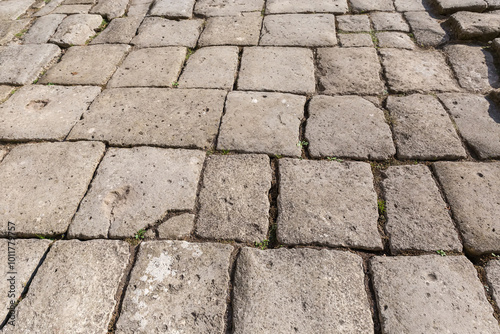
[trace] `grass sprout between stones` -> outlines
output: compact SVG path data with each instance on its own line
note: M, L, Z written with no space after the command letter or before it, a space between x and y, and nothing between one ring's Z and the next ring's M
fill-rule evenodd
M145 229L141 229L135 234L134 238L137 240L141 240L144 239L146 231Z

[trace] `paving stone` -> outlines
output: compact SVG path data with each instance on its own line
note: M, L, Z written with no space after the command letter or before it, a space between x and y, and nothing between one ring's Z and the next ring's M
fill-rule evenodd
M348 6L346 0L330 0L326 2L322 0L310 0L306 2L301 0L268 0L266 4L266 14L293 13L324 13L343 14L348 11Z
M59 6L50 13L52 14L88 14L90 10L93 7L90 5L63 5Z
M275 93L241 92L229 92L226 103L225 113L223 117L218 140L218 150L225 150L282 155L300 157L301 149L298 145L301 120L304 115L305 96Z
M265 4L265 0L197 0L195 7L195 14L208 17L213 16L234 16L244 12L253 12L251 11L259 12L263 9Z
M66 5L83 4L92 4L92 5L97 3L97 0L64 0L64 4Z
M24 19L22 20L18 20L0 21L0 45L5 45L13 39L18 33L22 34L25 29L31 20L27 19Z
M59 63L50 68L46 74L40 79L40 83L51 83L69 85L105 85L116 70L118 65L125 56L126 52L131 48L127 45L94 45L92 46L77 46L69 48Z
M193 13L193 8L196 0L156 0L153 5L149 13L150 15L157 16L161 16L171 18L191 18Z
M317 53L318 57L318 71L320 90L323 94L337 95L338 94L351 94L368 95L381 94L384 89L384 85L380 78L381 68L377 53L374 48L362 47L364 48L326 48L318 49Z
M104 31L101 32L97 37L92 40L91 44L128 44L136 34L138 28L142 20L135 17L125 17L123 18L117 18L112 20L109 24Z
M406 49L411 50L415 49L415 45L411 38L405 33L399 32L379 32L376 34L378 42L378 46L382 48L391 48Z
M395 92L402 92L406 93L411 92L452 91L460 91L443 55L437 51L413 50L415 51L396 49L381 49L380 53L382 57L382 63L384 67L390 89Z
M57 44L62 47L69 47L75 45L85 45L89 38L96 34L96 31L102 23L102 17L98 15L77 14L67 16L58 27L56 32L50 40L50 42Z
M393 253L416 250L427 251L434 251L441 250L462 252L462 244L447 209L447 205L442 198L436 184L428 167L421 165L414 166L398 166L390 167L384 172L387 178L382 182L386 200L387 221L385 228L390 237L390 248Z
M2 161L4 157L8 154L8 151L5 149L0 149L0 162Z
M460 39L471 39L490 40L496 38L500 33L500 15L498 14L483 13L463 12L459 12L454 14L450 17L449 22L453 29L454 34Z
M104 16L109 20L116 18L121 17L125 14L129 0L100 0L92 9L89 13L98 14Z
M38 17L44 16L49 14L52 12L65 1L63 0L51 0L51 1L47 3L39 10L35 13L34 12L33 16Z
M24 13L25 13L28 8L36 1L34 0L3 0L0 9L0 20L15 20Z
M488 9L500 9L500 0L485 0L488 5Z
M350 32L367 32L371 31L370 21L368 15L343 15L336 17L338 23L338 27L339 31Z
M407 12L411 11L414 12L430 10L430 7L429 0L394 0L394 4L396 8L397 11L402 12Z
M449 14L454 13L460 11L475 11L480 12L484 11L487 7L487 3L483 0L434 0L437 10L442 14Z
M185 66L182 74L179 80L179 87L184 88L197 88L232 89L234 84L238 69L239 48L235 46L216 46L198 49L195 53L191 55Z
M238 86L238 90L276 91L302 94L313 93L315 90L315 83L313 57L312 50L301 48L273 47L249 47L244 49L239 73Z
M106 141L113 145L150 145L184 147L196 147L206 149L211 146L217 134L224 103L226 92L221 90L193 90L149 88L118 88L105 90L92 105L89 112L73 129L68 138L73 139L93 139Z
M374 11L393 11L394 9L393 1L389 0L379 0L375 1L371 0L349 0L351 7L352 11L356 13Z
M338 246L372 250L379 250L383 248L381 238L377 228L378 213L377 208L377 197L373 187L373 178L369 163L351 162L340 163L336 162L286 159L279 159L279 184L277 236L280 243L287 244L319 244L334 247Z
M0 102L2 102L8 98L11 94L15 87L4 85L0 85ZM1 108L1 104L0 106Z
M369 34L365 33L357 33L353 34L349 33L350 34L338 34L339 38L340 44L343 47L368 47L373 46L373 43L372 38Z
M468 145L480 159L500 158L500 110L494 103L480 95L466 94L442 94L438 97L449 111L462 137Z
M129 7L127 13L127 17L141 19L144 18L149 11L151 7L154 0L130 0Z
M484 290L473 264L463 256L454 256L442 257L438 255L387 257L373 257L370 263L383 333L443 333L447 332L460 334L473 333L499 333L498 323L493 315L493 310L486 298Z
M192 48L196 46L202 27L203 20L197 20L199 19L177 21L165 19L158 17L146 17L139 28L138 34L133 38L131 43L139 47L179 46L184 46Z
M364 287L364 276L361 257L347 252L309 249L279 249L264 251L243 247L237 262L234 287L234 334L254 333L373 333L373 325L370 309Z
M35 80L41 71L53 60L58 57L61 51L57 46L49 44L43 44L41 45L13 45L0 47L0 84L24 85L30 83Z
M429 46L436 47L449 41L449 37L446 31L442 27L439 21L430 16L427 12L406 12L405 17L409 24L417 42L423 46Z
M4 225L1 235L6 235L8 221L15 222L17 236L54 235L65 233L81 199L85 193L95 170L104 152L105 147L102 143L89 142L69 143L43 143L22 145L14 147L0 165L0 178L2 183L3 191L0 195L0 218Z
M0 138L4 140L22 141L29 140L64 140L72 128L87 109L89 105L100 92L100 87L74 87L30 85L21 88L7 101L0 106Z
M233 247L226 245L206 243L191 244L186 242L166 241L153 241L142 243L139 252L138 259L132 272L130 283L126 292L121 315L118 320L115 333L160 333L166 330L171 333L223 333L225 326L226 300L228 296L230 258Z
M227 239L251 243L264 240L267 234L269 222L269 209L270 205L268 195L271 185L272 174L269 157L265 155L245 154L243 155L226 155L212 156L207 159L202 185L199 195L199 211L196 226L196 233L199 237L214 239Z
M186 213L181 215L175 216L169 219L163 223L157 228L159 237L161 239L178 239L185 238L189 237L194 228L194 223L195 215Z
M52 14L38 18L28 31L23 38L24 44L40 44L47 43L52 36L56 32L57 28L66 16L67 15L61 14Z
M115 298L120 282L124 278L130 255L129 246L126 242L118 241L95 240L84 242L73 240L71 241L57 241L52 247L33 280L27 295L18 306L15 311L16 319L15 327L9 326L5 327L7 333L32 333L40 331L51 333L61 332L68 333L102 333L106 332L117 302Z
M134 50L125 59L108 83L108 87L171 87L172 83L177 81L186 57L186 48L182 47L164 47L160 48L150 48Z
M466 158L466 153L447 113L437 99L430 95L425 95L416 94L407 96L390 96L387 101L387 107L390 112L393 123L393 130L397 148L397 156L401 159L412 159L429 160Z
M331 14L288 14L284 15L269 15L264 18L260 45L289 46L336 46L337 40L335 30L335 16Z
M243 13L237 16L217 17L211 17L207 19L205 28L199 40L199 46L222 45L257 45L259 41L262 22L263 18L260 13Z
M410 30L409 26L400 13L375 12L370 14L371 19L375 30L382 31L386 30L387 31L398 31L409 32Z
M487 280L488 280L489 285L492 289L493 298L497 304L500 302L500 294L499 296L500 290L500 261L496 260L493 260L489 261L486 267L485 266Z

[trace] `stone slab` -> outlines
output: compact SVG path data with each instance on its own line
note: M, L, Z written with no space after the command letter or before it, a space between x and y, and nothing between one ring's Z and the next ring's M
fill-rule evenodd
M196 234L204 238L233 240L252 243L266 239L269 222L269 210L270 206L268 195L271 185L272 174L269 157L265 155L246 154L242 155L220 155L207 158L201 189L199 195L199 210L196 225Z
M393 1L389 0L379 0L375 1L371 0L349 0L351 8L354 13L360 13L374 11L394 11L394 6Z
M83 4L89 4L93 5L93 4L97 3L98 0L64 0L64 4L66 5Z
M346 0L330 0L326 1L322 0L311 0L307 1L297 0L268 0L266 3L266 13L269 14L292 13L322 13L345 14L348 10L348 5Z
M193 14L193 10L196 0L156 0L153 5L148 15L156 16L160 16L170 18L191 18Z
M263 9L265 4L265 0L197 0L195 7L195 14L208 17L213 16L234 16L240 14L244 12L259 12Z
M234 287L233 311L234 334L251 333L354 333L373 333L373 324L364 285L364 276L361 258L357 255L346 252L309 249L279 249L264 251L243 247L237 262Z
M434 0L437 10L442 14L449 14L454 13L459 11L480 12L484 11L488 6L485 0Z
M5 45L9 43L14 37L18 37L20 33L21 35L26 32L26 28L31 21L28 19L21 19L23 20L5 21L0 21L0 45Z
M493 297L497 305L500 301L500 261L496 260L490 260L485 268L487 280L492 290Z
M194 48L201 32L203 20L196 19L176 21L157 17L146 17L139 28L138 34L132 39L131 44L140 47L180 46L184 46Z
M189 237L194 229L194 225L195 215L191 214L185 213L173 217L162 223L157 229L158 233L158 237L161 239L180 239Z
M58 27L56 32L49 41L63 47L69 47L75 45L85 45L89 38L95 35L97 30L102 22L102 17L99 15L78 14L67 16Z
M344 47L368 47L373 46L373 43L372 38L369 34L365 33L358 33L354 34L348 33L346 34L338 34L339 41L341 46Z
M0 20L15 20L24 13L25 13L32 4L35 3L35 0L3 0L0 9Z
M11 94L15 88L16 87L4 85L0 85L0 102L2 102L6 100Z
M63 0L51 0L51 1L47 3L39 10L35 13L34 12L33 16L38 17L44 16L50 14L59 6L65 1Z
M99 0L97 4L93 7L90 13L97 14L104 16L109 20L116 18L121 17L125 14L129 1L130 0Z
M52 14L38 18L28 31L24 36L23 40L25 44L40 44L47 43L52 36L56 32L57 28L66 16L67 15L61 14Z
M227 245L204 243L196 244L184 242L168 241L152 241L141 244L137 261L132 273L129 285L123 303L122 311L116 326L116 333L158 333L167 331L171 333L198 333L202 334L217 333L223 333L225 325L226 300L229 296L229 276L230 258L233 248Z
M307 98L301 96L277 93L241 92L230 92L226 102L225 113L223 117L217 146L218 150L228 150L241 152L262 153L273 155L280 155L301 157L301 149L298 145L301 120L304 116L304 106Z
M346 32L367 32L371 31L370 19L368 15L343 15L336 17L338 23L338 27L339 31Z
M476 333L500 333L497 321L493 315L493 309L486 299L485 292L472 263L463 256L452 256L444 257L437 255L427 255L423 256L385 257L373 257L370 264L382 327L382 333L406 333L410 334L425 333L441 333L450 332L459 334Z
M500 164L496 162L491 163L455 162L439 162L434 165L436 174L443 188L447 199L451 207L455 221L456 221L464 239L464 249L471 254L499 253L500 249L500 223L497 218L500 213L500 205L498 201L498 191L500 184Z
M242 13L242 15L221 17L211 17L206 20L206 25L200 37L199 42L199 46L224 45L257 45L259 41L263 17L260 13Z
M413 50L416 47L414 42L412 40L406 33L398 32L378 32L376 35L378 42L378 46L382 48L393 48Z
M429 1L434 1L432 0L394 0L394 4L398 12L416 12L430 10L430 5Z
M448 21L453 28L454 35L460 39L468 39L491 40L500 35L500 14L465 12L459 12L451 15Z
M500 0L485 0L488 5L488 9L500 9Z
M434 18L428 13L424 11L420 11L418 12L406 12L404 15L410 26L413 34L418 44L425 47L428 46L436 47L448 42L450 38L447 33L443 28L438 20Z
M141 20L146 16L150 9L153 2L153 0L130 0L129 7L127 13L127 17L140 19Z
M375 12L370 14L370 17L375 30L380 31L396 31L409 32L410 30L408 23L404 19L402 14L395 12L391 13L385 12Z
M122 18L117 18L112 20L109 24L98 36L94 38L90 44L129 44L136 35L137 30L142 20L135 17L126 17Z
M88 14L90 10L92 7L92 5L61 5L54 9L51 13L52 14L69 14L67 15L76 14Z
M135 145L146 145L184 147L194 147L206 149L212 146L218 131L219 124L223 109L226 92L219 90L184 90L180 89L172 90L157 88L117 88L105 90L91 107L90 111L73 129L69 136L72 140L79 139L102 140L114 145L124 146Z
M334 247L350 247L359 249L376 250L383 249L381 238L377 226L378 217L377 196L373 187L373 178L369 163L353 162L340 163L336 162L287 159L279 159L279 185L277 235L278 241L283 244L296 245L318 244Z

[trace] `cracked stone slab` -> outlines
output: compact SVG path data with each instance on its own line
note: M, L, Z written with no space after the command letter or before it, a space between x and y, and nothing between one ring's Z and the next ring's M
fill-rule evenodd
M458 12L451 16L448 21L453 28L454 34L460 39L467 39L492 40L500 34L500 14L465 12Z
M181 215L175 216L162 223L157 229L158 233L158 237L161 239L180 239L189 237L191 233L194 229L194 225L195 215L186 213Z
M383 182L383 186L386 202L387 221L385 228L389 235L390 248L393 253L416 250L427 251L434 251L441 250L462 252L462 246L459 236L448 212L447 205L443 199L428 167L421 165L414 166L396 166L390 167L384 172L386 177Z
M59 6L50 13L53 14L69 14L67 15L74 14L88 14L90 10L92 7L92 5L62 5L60 6Z
M150 241L141 244L137 261L131 274L130 283L126 292L121 313L116 326L116 333L159 333L167 330L171 333L198 333L202 334L217 333L222 333L225 327L226 299L228 298L230 257L233 250L233 246L208 243L193 243L174 241Z
M453 125L446 111L437 99L430 95L425 95L415 94L407 96L389 96L387 103L387 108L390 112L393 123L393 128L397 149L397 156L401 159L418 159L422 160L455 159L464 158L467 156L465 151Z
M193 14L193 10L196 0L156 0L153 5L148 15L156 16L160 16L170 18L191 18Z
M492 101L480 95L466 94L442 94L438 97L449 111L462 137L468 145L480 159L500 158L500 110Z
M409 32L410 30L408 24L403 17L402 13L392 12L394 13L380 12L375 12L370 14L371 19L375 30L380 31L396 31Z
M318 60L319 82L321 93L331 95L344 94L371 95L382 94L384 89L384 85L380 78L381 68L376 50L372 47L360 48L322 48L317 50Z
M0 85L0 102L7 100L7 99L15 88L16 87L4 85ZM0 106L1 108L1 104Z
M410 334L425 333L437 333L451 332L459 334L478 333L500 333L498 323L493 314L493 309L486 298L484 289L472 263L465 256L452 256L424 255L426 256L373 257L370 264L382 327L383 333L406 333Z
M244 12L260 12L264 8L265 0L197 0L195 7L195 14L208 17L213 16L233 16L238 15Z
M272 91L284 92L302 94L315 93L314 63L312 50L302 48L280 47L248 47L244 49L241 64L237 86L239 90Z
M279 159L279 184L277 236L280 243L294 245L319 244L334 247L338 246L372 250L379 250L383 249L381 238L377 226L378 217L377 196L373 187L373 178L369 164L358 162L349 162L341 163L337 162L288 159Z
M69 139L79 139L102 140L114 145L124 146L135 145L154 145L163 146L209 148L212 144L217 134L224 103L226 92L221 90L194 90L147 88L116 88L105 90L92 105L89 112L70 132Z
M43 44L41 45L13 45L0 47L0 84L25 85L33 82L44 68L60 54L61 50L56 45L48 44Z
M93 142L66 142L62 143L41 143L21 145L13 148L0 165L0 178L3 190L0 194L0 219L4 227L0 235L6 235L8 221L14 222L16 226L16 232L18 236L55 235L65 233L76 210L93 176L94 171L103 155L105 148L104 144Z
M226 155L212 156L207 159L202 185L199 196L199 203L200 207L196 224L196 233L199 237L214 239L228 239L251 243L264 240L267 234L269 222L269 209L270 205L268 195L271 185L272 174L269 157L265 155L246 154L242 155Z
M201 47L215 45L257 45L259 41L262 22L263 18L261 14L251 12L249 13L243 13L237 16L211 17L206 20L206 25L199 39L199 44Z
M66 16L67 15L61 14L51 14L38 18L25 35L24 34L23 40L25 44L40 44L47 43L54 34L56 32L57 28Z
M349 33L347 34L339 34L339 41L341 46L344 47L368 47L373 46L373 43L372 38L369 34L365 33L359 33L353 34Z
M137 35L132 39L131 44L140 47L180 46L184 46L194 48L196 44L202 29L203 20L196 19L175 21L157 17L146 17L140 26Z
M182 47L162 47L160 48L149 48L133 50L125 59L108 83L107 87L171 87L173 82L176 82L181 72L187 53L186 48Z
M376 34L378 41L378 46L382 48L393 48L413 50L416 47L415 44L410 37L406 33L398 32L379 32Z
M16 316L16 327L5 326L6 333L32 333L41 331L52 333L60 332L69 333L106 333L117 302L115 297L129 261L130 256L129 245L122 241L93 240L84 242L74 240L70 241L57 241L52 247L33 280L28 293L15 310Z
M137 17L126 17L120 18L113 19L105 29L95 38L94 38L90 44L129 44L135 36L142 19L138 19Z
M90 13L97 14L104 16L109 20L116 18L121 17L125 14L129 0L99 0L97 4L93 7Z
M379 0L375 1L371 0L349 0L350 4L351 4L351 8L354 13L360 13L374 11L394 11L394 5L392 0Z
M416 12L430 10L430 5L429 1L433 1L431 0L394 0L394 4L398 12Z
M229 93L226 103L225 114L222 120L217 149L222 150L230 150L255 153L262 153L301 157L301 149L297 144L299 140L299 133L301 121L304 116L305 97L290 94L251 92L241 92L237 91Z
M338 27L339 31L350 32L367 32L371 31L370 20L368 15L343 15L336 17L338 23Z
M264 251L250 248L243 248L237 261L234 288L234 334L271 332L279 333L373 333L373 323L364 284L364 275L361 257L354 254L340 251L305 249L276 249Z
M28 25L30 21L29 19L22 19L24 20L4 21L0 21L0 45L5 45L13 39L19 33L21 34L27 30L25 29Z
M493 297L497 305L500 301L500 261L496 260L491 260L491 262L490 260L485 268L487 280L489 284L492 289Z
M500 164L496 162L489 163L457 162L436 162L434 166L436 173L453 212L454 217L463 236L465 250L475 255L500 252L500 223L497 217L500 215L500 204L498 200L498 190L500 186Z
M90 190L82 201L68 232L69 237L82 239L105 238L124 238L134 236L136 232L149 226L162 219L169 210L190 210L194 209L197 187L205 155L203 151L185 150L175 150L147 147L129 148L110 148L103 159L92 182Z
M40 9L35 13L34 12L33 16L38 17L44 16L50 14L59 6L65 1L63 0L51 0L51 1L47 3Z
M104 86L116 70L119 64L131 47L127 45L92 45L90 46L76 46L68 49L62 58L60 62L51 67L46 74L40 79L40 83L46 84L51 83L67 85L91 85Z
M4 140L22 141L31 140L64 140L72 128L87 109L90 104L101 91L100 87L79 86L75 87L30 85L21 88L7 101L0 105L0 138Z
M307 122L305 135L309 142L309 151L312 157L346 157L356 159L384 160L393 156L396 152L392 139L392 134L389 126L385 121L384 112L372 103L358 96L339 96L335 97L325 96L314 96L309 105L309 117Z
M423 46L429 46L436 47L449 41L450 38L437 19L433 18L430 14L424 11L420 11L418 12L406 12L404 15L409 24L417 42L419 44Z
M127 13L127 17L140 19L141 20L146 16L149 11L154 0L130 0L129 7Z
M346 0L330 0L326 1L320 0L311 0L307 1L297 0L268 0L266 3L266 13L269 14L292 13L322 13L345 14L348 10L348 5Z
M488 7L487 3L483 0L434 0L437 10L442 14L449 14L454 13L459 11L478 12L482 12Z
M100 15L78 14L67 16L58 27L56 32L49 41L63 47L69 47L75 45L85 45L89 38L96 34L96 31L102 23L102 17Z
M0 9L0 20L15 20L29 9L30 6L35 3L36 0L3 0Z

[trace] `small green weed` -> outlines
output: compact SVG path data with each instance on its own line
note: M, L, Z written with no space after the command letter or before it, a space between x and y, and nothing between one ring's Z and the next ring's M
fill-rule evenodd
M230 152L230 150L222 150L221 154L224 155L228 155Z
M494 254L496 253L491 253L492 256L496 258L499 258L500 256L500 255Z
M303 148L304 146L308 146L310 144L306 141L299 141L297 144L298 147Z
M255 242L255 246L262 250L268 249L267 248L269 245L269 240L266 239L261 242Z
M443 250L439 250L435 252L441 256L446 256L446 252Z
M147 230L141 229L135 234L134 238L137 240L141 240L144 239L146 231Z
M334 157L327 157L327 160L330 161L342 162L345 160L341 159Z
M191 56L191 55L195 53L195 50L191 48L189 48L188 47L186 56L185 60L187 61Z
M283 155L275 154L275 158L279 159L283 158Z
M53 83L47 83L47 86L53 86L55 84Z
M383 215L384 213L385 215L386 209L386 205L384 204L386 204L384 200L378 200L377 205L378 203L378 208L379 214Z
M179 86L179 84L176 80L175 82L171 82L173 83L171 84L173 88L178 88Z
M27 31L28 31L27 29L23 29L22 31L16 34L15 33L15 37L20 38L22 38Z

